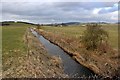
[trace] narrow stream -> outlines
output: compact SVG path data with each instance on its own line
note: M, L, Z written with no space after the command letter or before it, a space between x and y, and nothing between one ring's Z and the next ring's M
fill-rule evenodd
M56 56L60 56L61 59L63 64L64 72L70 76L71 77L79 77L86 76L87 77L95 75L95 73L87 68L78 63L74 60L65 52L59 47L55 45L52 43L51 43L41 35L39 33L38 35L36 31L35 33L35 31L31 29L32 32L35 36L39 38L40 42L44 45L47 50L49 54Z

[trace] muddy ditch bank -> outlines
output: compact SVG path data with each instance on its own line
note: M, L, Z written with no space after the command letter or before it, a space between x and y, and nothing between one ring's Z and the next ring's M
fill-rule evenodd
M15 65L11 67L11 68L6 71L3 72L2 77L5 78L59 78L57 77L64 78L68 78L68 75L65 74L61 63L62 63L60 59L58 58L60 57L54 56L50 56L47 52L43 45L40 42L36 36L35 36L31 33L30 29L27 29L27 30L24 36L24 42L27 46L27 54L22 57L18 57L18 60L19 66L15 66ZM12 60L14 60L13 58Z
M68 44L63 38L59 37L59 35L51 33L52 32L47 32L41 29L37 30L37 29L34 30L43 36L52 43L53 43L61 48L71 56L71 57L84 66L92 70L97 74L101 76L106 77L106 76L109 77L119 76L118 67L118 61L117 63L114 59L113 61L107 57L104 57L104 55L92 54L94 55L87 54L83 55L83 54L80 53L82 52L74 52L71 50L70 49L68 46L69 46Z

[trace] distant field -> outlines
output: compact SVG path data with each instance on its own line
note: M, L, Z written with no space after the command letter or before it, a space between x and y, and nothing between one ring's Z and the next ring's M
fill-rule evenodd
M47 31L52 32L56 34L61 34L62 36L75 38L79 39L83 32L86 28L87 27L82 27L80 24L79 26L75 26L63 27L43 27L41 28ZM102 26L104 29L105 30L109 33L109 42L112 47L117 49L118 47L118 28L117 24L105 24L107 25L102 25Z
M11 65L6 63L11 60L8 59L14 59L15 62L12 64L17 63L18 56L19 57L27 53L25 52L27 51L26 48L26 46L23 41L23 37L27 28L30 27L31 27L31 25L19 23L12 23L8 26L2 26L2 52L3 66L4 66L3 69L6 70L8 66L9 68L10 66Z

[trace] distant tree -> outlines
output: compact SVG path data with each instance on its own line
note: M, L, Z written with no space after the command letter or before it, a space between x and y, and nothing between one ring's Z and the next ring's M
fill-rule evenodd
M40 24L37 24L37 29L41 29L41 28Z
M103 29L100 24L94 24L96 23L92 24L87 24L87 28L84 32L83 36L82 37L82 41L83 45L87 48L85 49L89 49L93 50L99 48L97 47L103 43L106 43L108 39L108 33L104 30Z

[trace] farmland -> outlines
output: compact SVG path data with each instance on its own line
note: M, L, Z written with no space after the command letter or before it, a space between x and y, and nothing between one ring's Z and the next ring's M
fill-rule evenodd
M71 26L65 27L67 26L59 27L44 26L37 32L41 32L39 33L41 34L47 39L55 44L56 44L66 51L69 53L67 54L73 55L71 56L81 64L85 66L90 68L91 69L95 72L99 74L101 74L105 76L110 75L108 76L113 75L117 74L116 73L116 72L118 65L118 61L116 57L117 57L118 53L117 51L118 47L118 28L117 24L106 24L102 25L102 28L106 31L108 32L109 36L108 42L110 46L108 49L108 51L106 53L97 51L90 51L85 49L82 45L81 40L81 35L82 37L84 30L87 28L79 25L80 26ZM106 63L108 64L106 67ZM111 68L108 68L109 67ZM114 74L111 74L112 73Z
M54 63L55 60L59 61L57 57L53 56L49 56L45 48L44 47L34 35L33 35L28 27L36 27L33 25L21 23L8 23L11 25L3 26L2 27L2 66L2 77L5 78L18 77L16 78L27 77L33 77L31 78L38 77L42 77L42 78L46 77L59 76L64 77L68 75L65 75L62 68L56 67L56 65ZM59 65L59 63L56 64ZM48 71L49 69L49 73ZM49 66L50 65L52 66Z
M52 27L52 29L49 25L49 27L42 27L43 30L48 31L53 33L62 35L62 36L74 38L80 39L80 37L83 33L86 28L87 27L82 27L82 25L77 25L79 26L75 26L63 27ZM112 47L116 49L118 49L118 25L116 24L105 24L101 26L103 27L103 29L107 31L109 35L109 42Z
M56 67L56 65L53 65L55 63L50 59L53 59L52 56L48 55L48 53L41 42L34 36L31 33L28 27L36 27L36 26L28 24L20 23L10 23L10 25L4 26L2 26L2 48L3 72L3 76L6 77L11 77L9 76L15 77L13 76L22 77L20 76L29 77L27 76L35 77L35 75L43 77L49 77L54 75L50 74L55 72L57 76L65 76L63 72L63 69L61 68ZM116 59L117 53L118 46L117 48L118 42L118 28L117 24L106 24L108 25L103 25L102 28L108 32L109 36L109 43L112 49L109 52L105 53L100 53L96 51L92 51L84 50L86 49L81 46L81 37L86 28L84 25L84 27L80 25L73 26L73 25L65 27L64 26L60 27L48 26L41 26L41 29L37 30L37 29L35 30L39 33L51 42L52 42L60 47L69 54L73 56L70 56L75 60L77 61L84 66L85 66L97 73L99 73L105 75L105 76L110 75L112 71L116 74L118 63ZM49 70L53 70L51 72L47 72L47 70L49 67ZM50 66L47 64L51 64L54 66ZM33 71L29 71L30 68ZM109 70L111 71L108 75ZM105 64L107 63L108 65L106 66ZM36 67L34 70L34 66ZM39 75L37 74L38 72L39 74Z
M3 63L3 67L4 65L3 70L7 70L8 68L9 66L10 68L10 64L7 64L8 60L9 62L12 57L14 60L13 64L18 62L17 58L18 60L18 56L19 57L25 54L26 54L26 46L23 41L23 36L26 30L29 25L13 23L11 23L10 26L3 26L2 29L2 52L3 54L2 55L3 59L2 57L3 61L2 59Z

